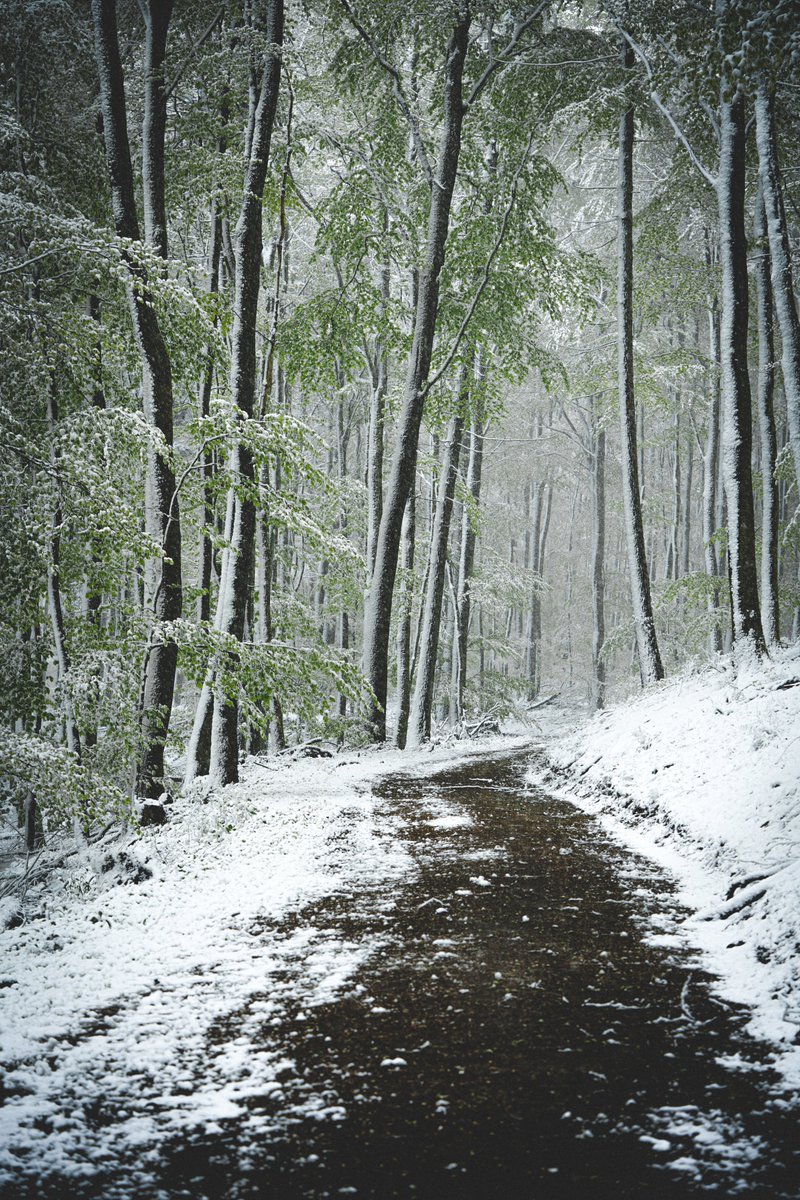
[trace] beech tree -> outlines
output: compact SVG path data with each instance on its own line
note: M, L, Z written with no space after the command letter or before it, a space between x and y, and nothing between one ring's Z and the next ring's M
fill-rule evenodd
M432 168L424 151L422 157L429 180L430 196L427 247L416 281L417 296L412 343L407 361L403 403L386 494L375 544L375 556L365 614L364 666L376 700L369 715L377 740L385 739L390 623L403 517L414 476L419 435L435 336L439 297L439 278L443 264L461 144L461 129L464 116L463 82L471 19L469 5L463 2L455 9L452 27L444 53L444 67L442 120L436 167Z
M765 224L768 235L774 303L780 327L782 352L781 363L786 399L787 417L796 476L800 481L800 323L798 319L782 185L776 145L774 101L764 77L760 75L755 98L756 130L759 160L759 177Z
M480 729L511 712L520 720L556 691L600 706L690 659L751 643L786 641L798 610L797 462L798 406L794 240L796 124L788 100L797 70L787 4L695 6L604 6L592 15L540 2L499 9L483 0L373 5L350 0L179 5L15 0L0 33L0 314L0 503L0 614L2 769L28 847L73 820L83 833L201 775L215 787L236 779L243 754L267 755L305 741L359 744L394 733L399 746Z
M262 242L262 204L279 89L284 22L283 0L268 0L263 21L267 47L261 60L253 63L250 85L250 104L245 135L246 164L243 199L233 236L234 268L233 322L231 360L231 395L234 406L246 419L256 416L256 312L259 298ZM251 447L237 440L231 450L230 476L235 479L228 500L228 542L224 556L215 625L219 633L243 640L255 545L256 505L252 491L256 476ZM213 705L209 770L213 781L223 784L238 780L238 698L218 685L213 666L210 678L205 682L195 717L188 777L196 771L196 749L208 719L208 709Z
M660 680L664 673L656 638L645 549L639 486L633 371L633 327L632 294L633 250L632 218L634 111L629 105L620 117L619 136L618 224L618 374L622 448L622 476L634 622L642 684ZM623 67L630 69L635 61L631 47L626 43L622 52Z
M147 266L141 253L136 257L135 243L142 242L136 205L128 130L128 119L118 37L115 6L94 0L92 7L106 155L117 236L135 244L129 255L130 275L128 290L133 322L142 359L143 401L146 418L160 437L161 446L153 445L149 453L147 523L158 553L148 584L149 604L155 621L174 621L182 612L181 535L179 500L170 453L173 443L173 395L170 357L153 303ZM167 228L164 198L166 100L165 53L172 3L148 3L142 8L145 16L145 101L142 134L142 188L144 200L145 241L162 260L167 258ZM137 794L156 797L163 787L164 751L173 699L178 647L154 628L146 648L140 706L143 749L137 776Z
M629 47L637 49L651 84L651 97L658 110L666 116L693 162L717 195L721 280L720 331L720 358L722 381L722 464L727 510L728 546L733 633L736 639L751 639L759 651L765 647L758 596L751 463L752 428L751 399L747 360L748 338L748 286L745 226L745 187L746 167L745 144L746 98L743 85L731 68L731 51L742 39L737 12L723 0L718 0L713 25L706 23L706 33L713 33L718 58L722 62L714 120L718 143L718 167L712 171L687 135L680 118L660 94L646 51L626 32ZM682 64L678 53L672 51L671 69Z

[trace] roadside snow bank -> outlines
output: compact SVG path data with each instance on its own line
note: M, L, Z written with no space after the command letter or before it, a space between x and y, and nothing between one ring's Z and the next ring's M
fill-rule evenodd
M689 938L705 952L709 968L720 977L721 993L754 1009L749 1031L776 1044L776 1065L792 1086L800 1083L800 1046L795 1045L800 1027L800 648L776 652L772 661L719 662L696 673L684 674L591 719L583 727L545 750L549 770L534 769L529 777L603 817L626 841L671 869L680 883L684 902L695 911L685 925Z

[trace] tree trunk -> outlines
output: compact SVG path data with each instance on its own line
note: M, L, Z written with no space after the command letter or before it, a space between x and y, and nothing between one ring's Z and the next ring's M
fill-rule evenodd
M536 496L535 511L530 540L530 565L536 576L531 598L527 639L527 692L529 701L538 697L541 685L542 590L544 567L544 555L549 528L552 502L552 483L535 484L531 494Z
M800 485L800 328L794 290L790 246L783 199L783 192L776 145L774 107L774 98L770 93L765 82L761 80L756 93L756 136L759 159L759 177L762 191L770 253L774 305L781 334L782 354L781 361L791 446L799 489Z
M680 408L681 396L679 391L674 398L678 406L674 420L673 469L673 496L671 534L667 558L667 569L664 574L667 579L677 580L679 575L680 541L682 517L681 460L680 456L681 448L681 429Z
M127 114L116 21L116 5L92 0L95 47L99 74L103 131L116 231L120 237L141 241L136 209L127 122ZM164 57L167 30L172 4L167 0L162 4L146 3L145 118L143 128L143 171L146 230L155 250L166 255L166 221L164 211L164 137L166 100ZM149 455L147 521L152 536L163 552L149 599L153 617L158 622L176 620L182 613L181 542L180 517L173 470L167 458L152 450ZM137 772L136 792L154 798L163 787L164 753L174 694L177 647L156 635L149 640L145 655L140 704L140 726L143 749ZM144 412L150 424L160 433L169 448L173 443L173 391L170 359L151 298L145 268L130 260L129 303L142 363Z
M529 536L529 551L527 565L536 577L532 588L526 635L525 669L526 673L526 693L529 701L535 699L537 692L539 637L541 624L540 609L541 602L538 551L542 525L546 484L535 482L530 486L530 509L528 514Z
M339 478L342 485L347 477L348 467L347 458L351 424L351 417L348 406L347 419L345 419L345 403L340 402L337 409L337 461ZM349 649L350 635L350 623L348 610L344 609L339 613L338 626L338 647L343 653ZM344 503L337 523L342 536L347 536L348 516L346 505ZM345 717L347 712L347 696L341 692L338 699L338 712L341 717Z
M473 575L477 534L476 524L481 495L482 467L485 426L482 396L483 369L479 362L476 372L477 393L474 415L470 425L469 454L466 483L467 500L463 507L460 549L456 596L455 664L454 711L453 722L457 724L462 720L467 676L467 657L469 630L471 615L471 580Z
M775 477L777 438L774 413L775 361L773 306L770 257L763 198L763 186L759 185L756 201L754 235L756 243L755 272L757 299L758 352L757 401L760 437L760 459L763 493L762 512L761 583L761 603L764 633L768 645L778 644L779 640L778 557L778 495Z
M694 470L694 444L690 437L687 448L683 487L681 545L681 553L679 577L687 577L690 570L692 522L691 518L693 474ZM692 406L690 405L690 420L693 420Z
M187 746L186 757L185 783L190 783L197 775L207 775L210 767L211 740L214 700L214 679L217 667L216 657L209 666L195 711L192 732ZM235 499L233 492L228 493L222 534L225 545L230 544L233 534ZM229 560L226 554L222 559L218 592L218 601L214 619L214 629L219 632L223 615L219 600L225 593L227 571Z
M711 364L708 414L705 452L703 458L703 494L702 517L705 572L712 584L708 600L708 609L712 622L709 638L709 649L712 656L722 650L722 641L718 618L718 589L716 581L719 574L718 558L715 537L718 526L717 517L717 483L719 466L720 414L721 395L720 390L718 306L716 297L712 297L709 309L709 345Z
M23 818L25 834L25 845L27 853L31 853L44 844L44 833L41 812L33 793L28 791L25 797L24 803Z
M213 546L210 531L213 527L215 514L213 493L214 455L210 449L204 448L202 463L203 495L203 525L200 539L197 616L199 622L211 620L211 593L213 562ZM208 263L207 292L212 295L218 291L221 250L221 234L222 218L215 201L211 214L211 230ZM200 389L199 406L201 418L209 415L215 363L213 346L209 345ZM215 314L214 323L215 328L218 320Z
M61 484L58 464L54 451L51 451L51 462L58 497L51 520L47 578L48 605L51 623L55 656L61 693L60 699L63 716L66 745L80 763L81 757L81 741L71 696L69 675L71 666L64 623L60 581L61 561L61 529L63 522L63 514L61 504ZM54 379L48 393L48 425L52 439L58 417Z
M413 492L408 499L402 525L401 552L400 566L401 572L397 634L396 657L397 685L396 690L397 712L396 745L401 749L405 748L408 730L411 690L411 625L413 590L412 574L414 563L415 541L415 516L416 498Z
M91 392L91 404L95 410L105 410L107 406L103 384L102 361L102 345L100 333L101 319L101 308L99 296L93 293L88 297L87 314L98 330L93 353L93 376ZM92 569L86 574L86 618L89 623L99 629L102 625L103 593L102 585L98 585L96 575L101 566L101 554L94 536L91 540L92 550ZM83 734L83 744L87 749L96 746L98 732L96 723L87 721ZM96 670L92 686L96 698L99 694L100 680L100 670Z
M598 416L596 398L592 397L592 416L593 450L591 463L592 497L592 698L595 709L603 709L605 702L606 680L606 665L602 654L605 638L605 523L606 519L605 480L606 434Z
M764 648L758 593L751 463L752 433L751 398L747 359L748 321L748 290L745 225L745 107L743 94L739 91L729 97L730 82L723 76L719 114L720 132L720 159L717 185L720 232L720 258L722 273L722 301L720 341L723 394L723 439L722 466L728 513L728 555L731 585L731 606L734 641L752 638L758 651Z
M433 696L445 578L445 570L450 524L464 423L463 410L464 397L460 393L458 399L460 410L451 420L440 473L435 516L430 547L426 588L421 619L420 653L410 717L408 743L414 747L430 739Z
M168 257L168 246L165 189L166 82L165 63L167 34L173 8L173 0L143 0L140 6L145 16L145 85L142 144L143 203L145 239L164 260Z
M393 591L398 559L403 515L414 482L419 436L438 314L439 284L449 225L451 205L459 161L463 115L462 78L467 51L470 20L468 7L460 9L448 42L444 78L444 117L436 172L431 191L427 246L419 282L412 343L408 359L403 398L387 494L379 528L374 570L365 609L364 668L376 698L369 711L369 720L375 740L385 740L389 640Z
M231 371L231 394L236 407L249 419L254 415L256 398L256 323L262 252L262 204L280 80L284 16L283 0L268 0L265 33L268 48L258 77L253 77L254 100L252 123L248 133L248 156L242 205L233 238L235 262ZM253 561L256 517L254 501L247 491L256 480L252 455L247 446L237 445L231 455L231 474L245 486L236 496L232 540L225 553L227 564L219 595L220 631L242 642ZM238 781L239 698L216 682L212 723L210 773L213 783L223 785ZM237 666L234 657L226 662L229 673Z
M377 541L383 508L383 470L384 448L385 403L388 386L388 370L387 351L380 335L375 341L370 401L367 455L367 573L369 579L374 569L377 550ZM390 293L390 271L388 264L381 269L381 295L380 320L385 319ZM384 233L387 229L388 217L384 212Z
M618 226L618 376L621 429L621 458L625 522L627 538L634 622L641 680L643 685L663 678L664 674L656 638L645 549L638 474L633 369L633 330L632 315L633 259L632 216L634 113L630 106L621 116L619 129ZM622 52L623 66L629 69L633 64L633 50L626 44Z

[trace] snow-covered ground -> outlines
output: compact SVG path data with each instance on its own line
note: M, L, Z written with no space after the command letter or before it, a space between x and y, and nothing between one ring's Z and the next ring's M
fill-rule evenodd
M6 1096L0 1115L0 1191L25 1177L41 1181L54 1174L90 1177L127 1155L136 1155L143 1194L148 1194L148 1156L164 1138L188 1130L214 1130L216 1121L239 1114L252 1124L266 1119L248 1113L247 1097L274 1095L277 1101L294 1065L271 1051L259 1031L347 990L360 963L379 948L376 941L349 942L317 926L302 910L329 895L374 889L390 909L393 885L416 870L400 836L400 825L372 795L369 784L393 769L421 775L479 748L463 742L410 756L382 748L325 758L249 762L241 784L207 796L199 786L171 806L169 824L120 840L119 835L63 858L47 850L47 883L28 889L25 922L0 934L0 1064ZM248 1016L239 1038L213 1037L215 1025L246 1004ZM480 748L509 747L509 738L481 740ZM447 802L440 801L432 817L448 819ZM301 914L288 933L279 919Z
M703 950L710 970L719 976L722 995L753 1007L750 1032L775 1044L776 1065L791 1086L800 1084L800 951L800 648L775 652L772 660L761 665L748 655L738 662L727 660L679 676L592 718L576 731L545 745L543 759L533 769L529 778L597 815L634 848L656 858L677 877L684 901L693 911L684 928L689 939Z
M0 1063L7 1095L0 1116L0 1186L59 1175L92 1177L121 1158L135 1159L144 1195L152 1178L149 1159L166 1136L213 1131L224 1118L239 1116L256 1140L268 1118L251 1097L275 1096L276 1108L292 1103L293 1063L271 1048L263 1028L303 1019L303 1011L360 987L355 977L360 963L380 949L379 935L351 942L314 918L312 905L328 896L368 892L390 911L394 885L411 880L416 869L402 834L401 820L370 791L374 781L394 770L421 776L473 753L512 748L509 736L406 754L383 748L339 754L332 758L250 762L239 785L208 795L198 786L171 806L169 824L120 839L118 832L88 850L46 851L47 880L28 889L25 922L0 934ZM540 711L542 748L530 777L599 816L637 849L655 857L674 873L692 912L684 933L702 949L726 996L753 1006L752 1032L775 1043L777 1064L791 1085L800 1081L800 868L800 652L784 651L767 664L724 662L680 677L574 728L575 714L549 705ZM440 796L425 818L447 827L464 815ZM323 1096L305 1100L321 1117L338 1118ZM226 1018L238 1012L235 1038L226 1035Z

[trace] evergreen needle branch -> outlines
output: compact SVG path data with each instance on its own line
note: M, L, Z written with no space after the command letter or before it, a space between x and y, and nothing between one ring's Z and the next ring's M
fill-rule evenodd
M428 381L423 390L423 397L427 396L449 368L456 356L479 303L489 282L492 267L502 245L515 204L519 188L519 182L533 144L535 133L531 132L526 146L513 178L509 200L503 215L497 237L487 258L479 285L466 312L449 351L440 367Z

